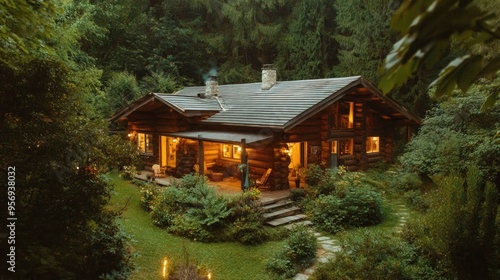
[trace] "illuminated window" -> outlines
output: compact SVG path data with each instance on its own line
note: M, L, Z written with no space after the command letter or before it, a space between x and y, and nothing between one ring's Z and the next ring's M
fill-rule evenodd
M233 158L237 159L241 159L241 149L243 148L239 147L241 146L233 145Z
M353 102L340 102L338 111L339 117L339 128L344 129L349 128L353 128L354 104Z
M222 146L222 156L225 158L240 159L241 157L241 146L236 145L224 144Z
M368 137L366 141L366 152L369 153L375 153L379 152L379 143L380 145L379 137Z
M339 154L342 155L352 155L353 153L353 139L345 139L343 140L339 140Z
M138 133L137 136L137 142L140 152L149 154L153 154L153 136L152 134Z
M331 152L332 151L331 153L333 154L337 154L337 141L333 140L335 141L332 141L332 148Z

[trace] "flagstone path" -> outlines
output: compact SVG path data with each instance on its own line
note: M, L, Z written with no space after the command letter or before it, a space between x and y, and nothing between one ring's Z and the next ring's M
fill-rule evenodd
M338 240L329 236L325 236L318 232L314 232L318 242L319 247L316 253L316 263L327 263L330 259L334 259L336 254L342 250ZM394 204L394 212L399 218L398 225L394 228L397 233L400 233L405 226L407 222L409 215L406 205L402 202L398 202ZM292 280L307 280L315 272L316 268L316 264L314 264L295 276Z

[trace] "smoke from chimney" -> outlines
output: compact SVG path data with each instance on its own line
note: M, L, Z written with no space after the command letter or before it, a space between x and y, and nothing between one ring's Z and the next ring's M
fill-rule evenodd
M217 96L218 96L218 84L216 76L211 76L206 80L205 85L206 85L205 90L205 98L211 98Z

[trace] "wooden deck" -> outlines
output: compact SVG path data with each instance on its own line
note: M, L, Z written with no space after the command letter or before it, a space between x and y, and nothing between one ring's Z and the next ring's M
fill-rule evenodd
M217 193L221 194L230 195L240 194L242 192L241 188L241 184L239 180L235 178L230 177L228 178L224 178L223 181L217 182L209 181L209 185L216 188ZM281 190L277 191L262 191L261 196L261 200L263 204L266 204L276 200L284 199L290 196L289 190ZM180 179L170 176L165 177L167 178L156 178L155 181L158 185L163 186L170 186L174 182ZM135 178L140 180L147 181L148 175L152 177L153 173L149 171L141 171L141 174L136 174Z

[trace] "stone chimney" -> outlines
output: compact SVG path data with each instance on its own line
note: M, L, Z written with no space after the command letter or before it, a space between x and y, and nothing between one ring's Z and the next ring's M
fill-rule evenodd
M205 98L210 98L218 96L218 86L217 77L215 76L210 76L207 80L205 84L206 84L205 93Z
M262 70L262 82L261 89L264 90L268 90L272 88L276 83L276 71L273 66L273 64L264 64Z

